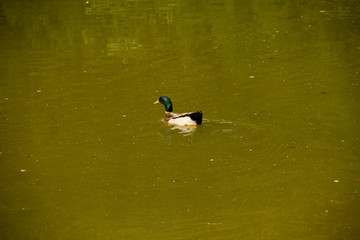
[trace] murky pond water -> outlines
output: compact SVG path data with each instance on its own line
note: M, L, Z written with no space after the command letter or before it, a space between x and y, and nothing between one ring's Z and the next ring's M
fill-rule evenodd
M116 1L110 0L68 1L37 1L0 1L0 115L0 234L3 239L278 239L358 239L360 210L359 90L360 78L360 6L358 1L175 1ZM161 121L165 109L152 103L161 95L171 96L175 112L204 111L204 123L196 129L169 126Z

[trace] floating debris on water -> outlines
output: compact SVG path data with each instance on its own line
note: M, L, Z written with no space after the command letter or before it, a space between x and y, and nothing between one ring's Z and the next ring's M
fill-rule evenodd
M228 133L226 132L232 132L232 129L222 129L222 132Z
M224 120L222 120L218 123L223 124L232 124L232 122L231 121L227 121L223 119Z

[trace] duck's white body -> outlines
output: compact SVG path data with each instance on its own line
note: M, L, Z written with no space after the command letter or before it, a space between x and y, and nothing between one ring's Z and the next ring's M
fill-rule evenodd
M198 124L188 116L185 117L181 117L173 119L170 119L168 122L168 123L182 126L195 126Z
M197 122L191 118L191 115L195 113L180 113L182 114L171 112L165 112L164 121L166 121L171 124L182 126L196 126L197 124Z

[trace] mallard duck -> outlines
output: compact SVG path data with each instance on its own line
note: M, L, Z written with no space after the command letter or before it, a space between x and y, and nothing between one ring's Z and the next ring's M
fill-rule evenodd
M164 105L165 107L165 112L164 121L169 122L167 123L183 126L193 126L200 125L202 122L202 111L183 113L174 113L173 110L173 106L171 101L169 97L165 96L161 96L158 100L153 103L156 104L160 103Z

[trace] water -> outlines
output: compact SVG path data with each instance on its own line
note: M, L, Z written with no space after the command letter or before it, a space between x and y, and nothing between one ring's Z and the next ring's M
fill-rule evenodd
M309 1L300 3L289 1L210 1L204 2L158 1L0 1L1 54L0 61L0 113L0 235L5 239L353 239L359 239L360 193L359 133L360 7L357 1ZM196 129L169 126L161 121L164 113L163 106L151 104L161 95L171 96L176 112L203 110L204 123Z

